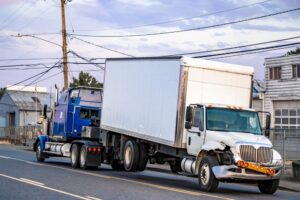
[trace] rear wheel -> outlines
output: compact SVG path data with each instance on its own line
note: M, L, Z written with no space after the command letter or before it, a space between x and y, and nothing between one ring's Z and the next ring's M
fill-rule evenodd
M267 180L258 182L258 187L261 193L267 194L271 194L275 193L278 188L279 184L279 179L275 179L273 180Z
M71 166L74 168L78 168L79 166L79 152L80 146L77 144L73 144L71 150Z
M125 145L124 148L124 152L123 156L124 160L124 167L126 171L132 171L132 172L137 170L139 159L139 150L138 146L136 142L132 140L128 140Z
M207 156L203 158L200 163L198 173L198 178L200 186L201 189L208 192L213 192L217 189L219 182L215 177L212 170L212 167L218 165L218 163L216 159L214 157L210 156Z
M37 142L36 151L36 158L37 162L44 162L45 160L45 156L44 156L40 146L40 142Z
M80 151L80 168L83 169L87 169L87 161L86 163L87 157L87 150L85 145L82 145Z
M140 143L138 144L139 148L139 158L137 170L140 171L144 171L147 165L148 159L148 154L147 149L144 143Z

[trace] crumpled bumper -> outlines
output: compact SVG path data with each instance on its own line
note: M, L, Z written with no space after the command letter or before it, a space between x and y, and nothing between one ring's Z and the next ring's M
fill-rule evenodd
M281 169L278 168L277 171L274 176L270 176L265 174L259 173L255 173L257 172L247 170L243 168L240 168L234 165L223 165L219 166L216 166L212 167L212 170L216 178L220 180L222 179L225 180L231 179L248 180L264 180L279 179L281 173Z

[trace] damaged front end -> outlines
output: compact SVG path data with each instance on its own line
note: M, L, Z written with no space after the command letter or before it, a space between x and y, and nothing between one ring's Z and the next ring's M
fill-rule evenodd
M262 180L279 179L283 165L282 159L280 155L277 151L272 148L272 145L267 144L253 143L236 143L235 147L228 147L228 146L224 149L222 154L218 153L219 157L220 165L212 167L212 170L216 178L220 180Z

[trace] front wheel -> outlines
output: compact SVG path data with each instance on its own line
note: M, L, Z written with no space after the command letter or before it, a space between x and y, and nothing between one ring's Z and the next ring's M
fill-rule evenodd
M36 151L36 158L37 162L44 162L45 160L45 156L44 156L40 146L40 142L37 142Z
M200 186L201 189L208 192L213 192L217 189L219 182L215 177L213 171L212 172L212 167L218 165L218 163L216 159L214 157L210 156L207 156L203 158L200 163L198 173L198 178Z
M278 188L279 184L279 179L276 179L272 180L267 180L258 182L258 187L261 193L268 194L274 194Z

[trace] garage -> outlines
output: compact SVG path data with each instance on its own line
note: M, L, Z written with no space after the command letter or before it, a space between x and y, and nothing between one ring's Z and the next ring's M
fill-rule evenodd
M274 122L275 128L289 128L293 129L297 128L300 129L300 100L286 100L282 101L273 101L274 111Z

